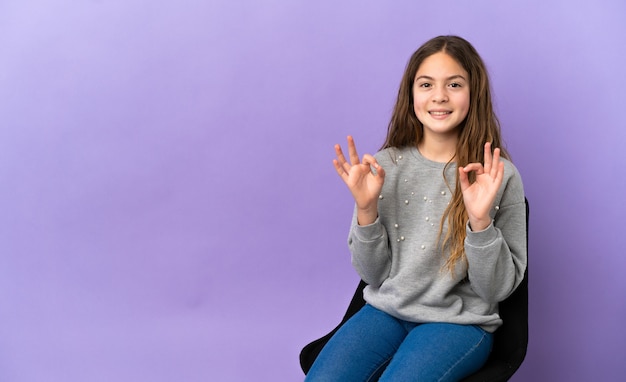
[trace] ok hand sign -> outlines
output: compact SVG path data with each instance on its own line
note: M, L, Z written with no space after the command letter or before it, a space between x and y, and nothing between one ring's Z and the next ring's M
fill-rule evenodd
M337 172L349 189L356 202L357 210L357 218L360 225L365 225L373 223L377 217L377 206L378 200L384 181L385 172L373 156L366 153L360 161L353 138L348 135L348 147L350 164L346 159L339 144L335 145L335 149L337 158L332 161Z
M484 147L484 165L479 163L471 163L464 167L459 167L459 178L464 202L469 219L470 227L473 231L481 231L488 227L491 222L491 218L489 212L493 205L495 198L503 180L504 172L504 163L500 161L500 149L496 147L492 157L491 148L491 143L487 142ZM473 171L476 173L476 180L470 184L467 174Z

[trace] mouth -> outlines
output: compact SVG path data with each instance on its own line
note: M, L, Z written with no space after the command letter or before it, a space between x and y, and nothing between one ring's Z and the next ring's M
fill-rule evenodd
M448 116L452 115L452 111L448 110L430 110L432 111L428 111L429 116L435 120L447 120Z
M428 113L433 116L444 116L448 115L452 113L451 111L429 111Z

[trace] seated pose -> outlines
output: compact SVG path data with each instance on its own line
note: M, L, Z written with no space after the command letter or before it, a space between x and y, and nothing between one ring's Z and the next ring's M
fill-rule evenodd
M527 262L525 197L521 178L502 145L499 123L493 110L488 77L483 61L470 43L457 36L441 36L428 41L412 55L404 73L384 144L378 153L360 158L352 136L347 139L348 156L336 145L335 169L354 197L355 209L348 242L354 268L368 285L364 290L366 305L343 325L324 347L309 371L306 381L438 381L457 381L479 370L487 360L492 347L493 333L502 323L497 304L508 297L522 281Z

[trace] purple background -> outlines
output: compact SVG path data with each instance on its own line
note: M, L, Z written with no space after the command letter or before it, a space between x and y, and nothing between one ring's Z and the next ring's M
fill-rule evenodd
M350 265L346 237L352 210L352 198L332 169L333 145L353 133L362 152L374 152L382 142L402 72L410 54L424 41L439 34L458 34L472 41L489 66L505 139L524 180L531 207L530 250L530 341L527 358L514 381L617 381L626 374L626 288L624 247L626 110L624 63L626 59L626 4L622 1L463 1L430 4L414 1L199 1L157 2L145 0L44 1L3 0L0 7L0 379L6 382L73 381L301 381L298 357L300 347L331 329L342 316L358 280Z

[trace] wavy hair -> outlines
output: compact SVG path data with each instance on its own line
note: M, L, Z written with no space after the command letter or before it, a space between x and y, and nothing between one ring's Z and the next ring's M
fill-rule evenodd
M449 251L445 266L453 275L456 265L460 262L466 263L464 244L466 233L465 227L468 218L463 199L457 172L452 186L445 173L450 164L456 162L458 168L474 162L484 163L484 143L491 142L493 148L500 147L502 157L511 159L508 153L503 146L499 122L493 108L488 74L483 61L473 46L463 38L456 36L438 36L426 42L411 56L402 78L397 98L389 124L386 140L381 148L416 146L423 138L423 126L414 112L413 87L416 74L421 64L427 57L440 52L446 53L462 66L469 76L470 103L468 114L458 127L459 136L454 157L446 165L443 172L444 179L453 194L452 198L442 217L439 228L439 235L442 253ZM470 182L475 180L474 174L470 172ZM448 224L447 232L443 233L446 220Z

